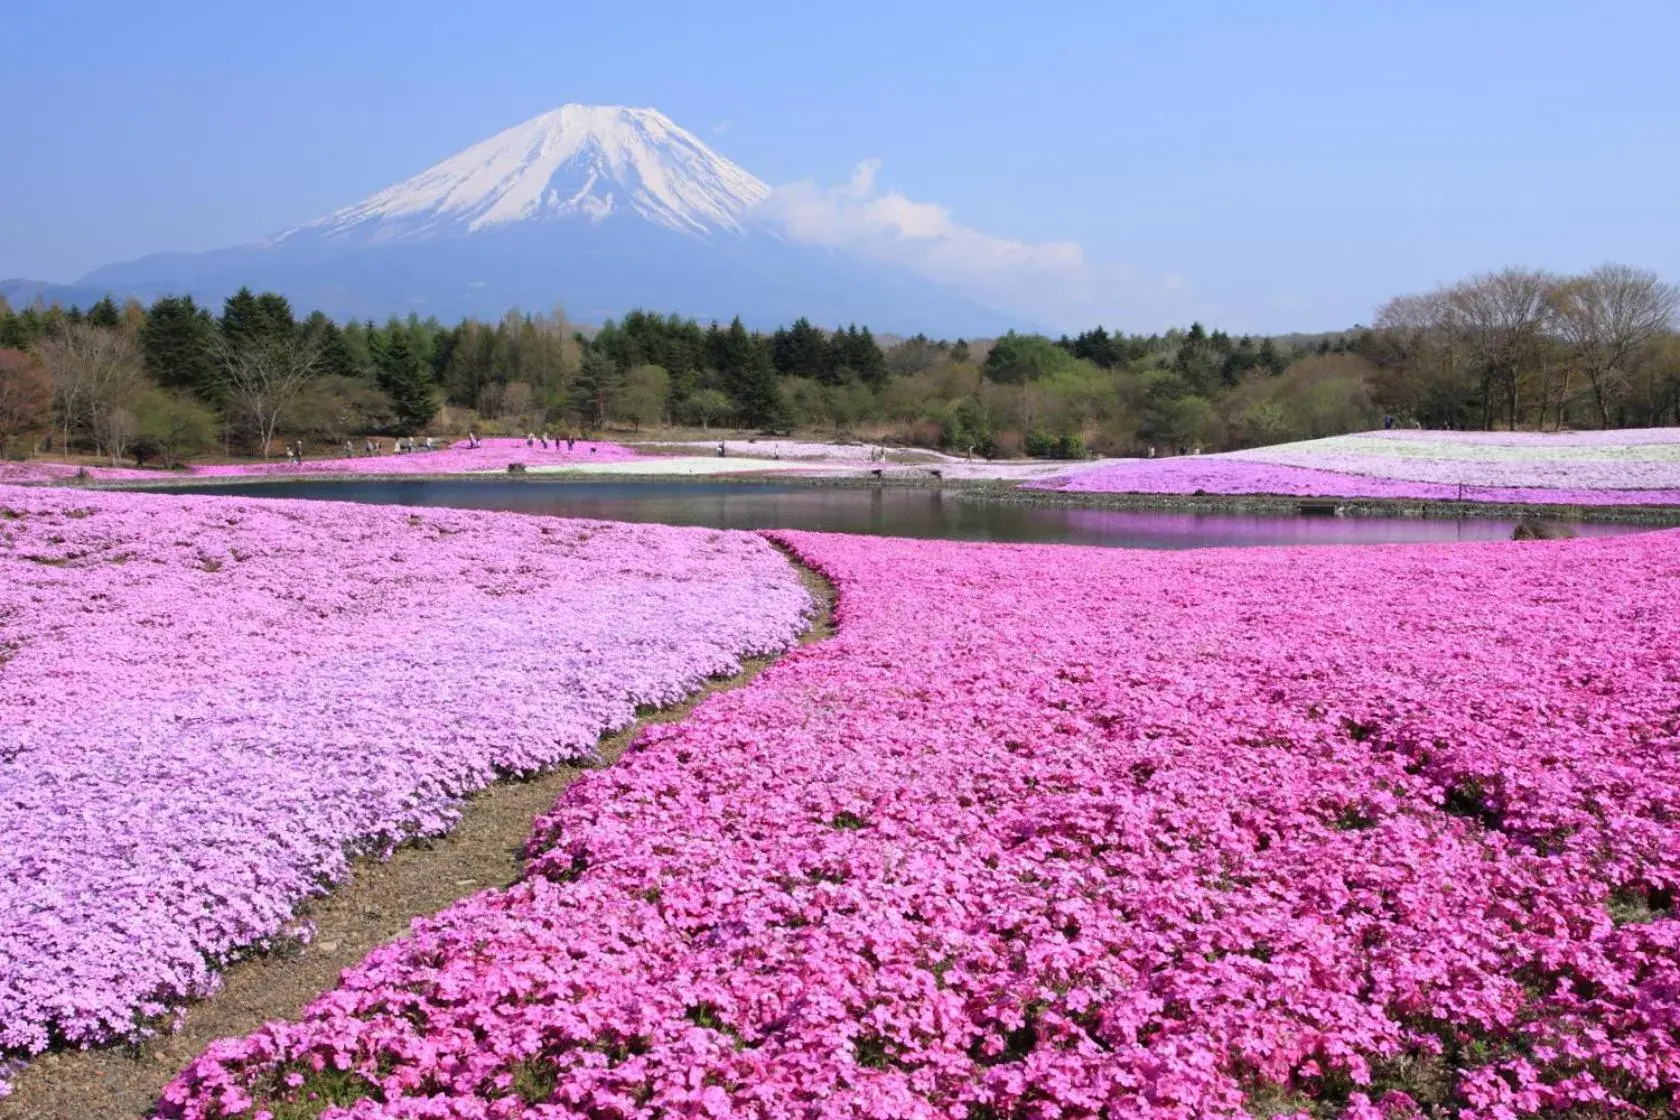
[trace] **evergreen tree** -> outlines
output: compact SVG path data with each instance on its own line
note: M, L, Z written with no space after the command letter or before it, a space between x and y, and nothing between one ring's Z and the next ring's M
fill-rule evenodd
M361 371L342 330L329 318L317 310L311 314L301 327L302 336L306 343L317 348L317 360L321 373L328 376L353 377L360 376Z
M39 334L39 320L32 310L27 308L22 312L14 312L8 307L0 315L0 349L26 350L34 344Z
M272 339L287 339L295 336L296 324L292 308L286 298L276 293L266 291L256 297L255 305L260 328L266 336Z
M721 388L736 404L741 418L747 425L764 426L776 424L782 419L784 408L768 341L747 331L737 316L725 332L712 325L716 336L708 335L709 347L721 380Z
M222 335L232 344L240 344L255 340L263 335L262 316L255 296L248 287L241 287L236 293L225 300L219 326Z
M773 360L778 373L788 376L825 380L833 367L828 341L820 330L812 325L807 318L801 317L789 328L777 330L773 340Z
M971 351L966 339L960 338L950 348L950 358L953 363L967 363L971 358Z
M377 372L376 361L369 334L369 326L360 321L352 320L341 329L342 339L349 356L354 376L366 377Z
M1074 339L1071 349L1075 356L1091 362L1101 368L1111 369L1120 363L1121 357L1117 338L1111 337L1104 327L1100 326L1082 333Z
M403 434L411 434L423 428L436 414L438 402L429 378L417 356L410 347L405 332L398 327L380 348L378 358L378 383L392 400L399 429Z
M876 342L869 328L866 326L848 333L848 365L857 372L861 380L867 385L878 386L886 381L889 373L884 353Z
M146 370L159 385L166 389L190 391L204 401L219 403L225 399L227 388L222 370L214 355L215 325L208 310L197 306L191 296L160 297L152 306L140 334L141 347Z
M623 389L624 374L610 356L602 350L592 347L584 352L573 386L572 402L574 411L588 423L598 428L604 426Z
M110 296L106 295L97 301L90 309L87 315L87 320L91 325L107 329L115 329L122 325L122 315L118 306Z

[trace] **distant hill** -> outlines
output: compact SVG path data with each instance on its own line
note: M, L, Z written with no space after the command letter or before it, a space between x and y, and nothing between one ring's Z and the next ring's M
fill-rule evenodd
M43 306L59 305L66 308L74 306L86 308L108 293L108 289L97 286L67 285L22 279L0 280L0 296L14 309L21 310L39 302Z

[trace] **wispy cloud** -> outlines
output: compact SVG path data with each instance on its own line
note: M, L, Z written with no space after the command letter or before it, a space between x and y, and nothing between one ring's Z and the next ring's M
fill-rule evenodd
M1157 304L1186 290L1185 282L1177 275L1146 282L1124 266L1091 261L1076 240L1032 241L995 236L959 223L947 208L878 186L879 160L865 160L845 183L824 187L808 179L778 187L761 206L761 214L795 241L855 252L873 259L899 264L927 278L951 286L980 302L1058 328L1072 329L1100 321L1116 323L1138 318L1144 304Z

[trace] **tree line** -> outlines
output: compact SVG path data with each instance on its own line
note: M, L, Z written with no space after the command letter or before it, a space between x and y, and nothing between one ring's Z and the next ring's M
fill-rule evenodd
M1645 271L1609 264L1579 277L1511 269L1388 302L1370 327L1323 336L1237 337L1198 324L1149 336L1095 329L1059 338L1012 332L993 340L879 339L864 325L820 328L804 319L770 332L637 310L588 332L557 311L536 315L513 311L494 323L468 318L453 326L417 317L338 323L318 311L299 318L283 296L240 290L215 311L180 295L143 305L103 299L89 309L0 306L0 450L16 455L45 448L172 463L205 452L271 454L279 440L334 446L362 434L629 430L670 425L818 432L996 455L1077 456L1241 447L1331 435L1394 421L1431 427L1610 427L1680 423L1680 341L1675 334L1676 290Z

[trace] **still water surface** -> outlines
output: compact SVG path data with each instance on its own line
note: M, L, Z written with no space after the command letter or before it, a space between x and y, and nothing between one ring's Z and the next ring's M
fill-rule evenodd
M388 505L488 509L581 518L739 529L784 528L922 538L1024 542L1054 542L1130 548L1181 549L1202 547L1307 545L1508 539L1515 522L1490 519L1435 519L1181 513L1040 507L963 498L933 490L761 484L744 485L713 481L666 483L466 479L436 480L393 479L372 481L308 481L222 484L193 491L260 497L337 500ZM1638 532L1639 526L1584 523L1573 527L1582 537Z

